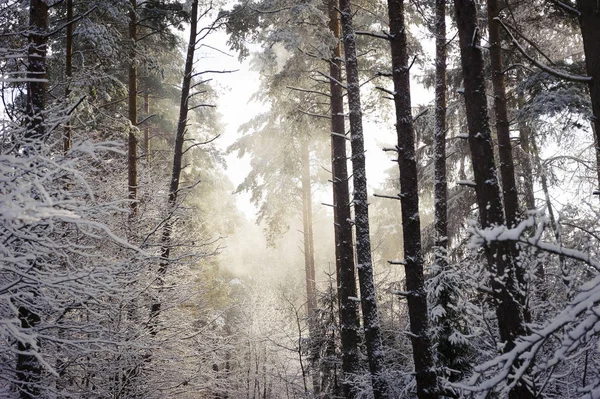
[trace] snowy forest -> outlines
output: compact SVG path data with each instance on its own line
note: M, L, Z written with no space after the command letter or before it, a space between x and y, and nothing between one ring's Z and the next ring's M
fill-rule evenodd
M10 399L98 398L107 399L277 399L600 398L600 2L591 0L0 0L0 397Z

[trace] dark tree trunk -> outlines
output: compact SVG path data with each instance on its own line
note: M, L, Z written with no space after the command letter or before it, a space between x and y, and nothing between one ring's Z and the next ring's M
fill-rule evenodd
M30 344L19 341L18 346L19 354L17 355L16 374L17 385L21 399L37 399L40 392L40 384L41 366L34 355L30 354L33 349ZM34 328L40 321L40 317L22 305L19 309L19 317L21 324L21 328L26 329Z
M136 10L137 0L130 0L129 23L129 36L132 48L130 56L130 63L128 69L128 110L131 126L128 137L128 188L131 211L132 216L137 215L138 207L137 199L138 195L137 170L137 146L138 142L136 134L138 120L137 109L137 76L136 53L137 29L137 19Z
M143 144L144 148L144 155L147 166L150 164L150 129L147 124L144 130L144 140ZM146 89L144 95L144 107L145 117L148 118L150 114L150 100L149 89Z
M479 41L476 8L474 0L454 0L460 43L461 59L464 81L464 92L469 134L469 142L475 179L480 222L483 228L505 225L500 190L494 158L493 145L487 111L483 57ZM516 338L525 332L522 301L523 297L519 290L515 273L516 261L512 256L511 245L507 242L495 242L484 246L491 278L491 288L493 292L501 342L505 343L503 351L509 351L514 347ZM534 396L521 382L510 393L510 398L530 398Z
M30 15L28 39L28 55L27 78L32 80L27 82L27 96L26 113L27 117L25 138L33 141L42 140L46 134L46 128L44 124L44 114L46 102L46 64L48 17L48 6L46 1L40 0L32 0L30 6Z
M531 146L530 144L531 130L525 121L519 121L519 136L521 148L523 152L523 156L521 161L522 165L525 196L525 203L528 210L535 210L536 208L533 179L533 171L531 161Z
M589 84L593 114L592 121L592 126L594 133L596 151L598 182L598 188L600 191L600 3L596 0L577 0L577 6L580 13L579 19L583 42L587 69L587 73L592 79Z
M340 4L342 33L345 57L347 87L352 155L354 194L353 202L354 206L356 237L356 254L365 340L375 399L387 398L391 394L387 382L383 374L384 358L374 282L370 240L367 187L363 130L362 123L362 111L355 35L352 23L352 12L349 0L341 0Z
M525 204L528 210L532 210L536 209L534 189L534 182L532 162L532 149L531 142L533 139L533 132L525 119L521 118L518 120L519 136L520 146L523 154L520 161L522 169L523 177ZM518 109L522 109L525 104L524 94L520 91L517 95L517 105ZM520 72L517 76L517 81L522 79Z
M494 109L496 121L496 129L498 140L498 151L500 162L500 170L502 181L503 198L506 220L508 227L514 227L518 221L518 197L514 173L514 165L512 155L512 148L510 140L510 134L507 105L505 82L502 61L500 27L500 23L494 19L499 16L499 11L498 0L488 0L487 5L487 9L489 25L489 48L492 73L492 83L494 95Z
M67 21L69 22L66 28L66 38L65 61L66 88L65 91L65 99L68 103L69 99L72 74L73 36L74 27L73 16L73 0L67 0ZM67 121L65 128L65 132L63 140L63 148L65 154L70 150L72 143L72 129L70 121Z
M168 219L165 224L161 240L161 258L158 270L157 285L160 289L163 283L163 278L167 271L169 263L173 222L171 219L171 213L176 209L181 174L183 155L184 151L183 146L187 129L188 114L195 49L196 49L198 9L198 0L193 0L191 7L190 34L189 40L183 78L180 105L180 110L175 140L172 170L172 174L169 186L168 209ZM156 326L161 312L161 302L159 300L151 305L150 318L151 316L150 330L152 334L156 334L157 330Z
M343 94L343 88L338 82L342 81L342 68L341 29L339 17L337 0L329 0L328 9L330 18L329 27L333 35L338 41L332 53L332 58L329 63L331 105L331 130L333 197L334 201L334 221L337 286L342 357L342 388L345 399L353 399L356 395L349 380L351 376L357 373L359 369L358 339L359 319L357 304L353 299L357 296L354 259L354 253L348 181Z
M318 339L317 316L316 312L317 308L316 290L315 269L314 241L313 230L312 203L312 193L310 167L309 137L303 137L301 145L301 162L302 174L301 185L303 210L302 214L305 268L306 291L307 297L307 313L309 332L312 344L310 349L311 357L311 371L313 391L317 398L320 393L319 373L318 360L319 352Z
M42 0L32 0L30 4L30 18L29 22L27 78L32 80L27 82L27 92L25 145L26 151L40 149L41 141L46 137L46 128L44 124L44 114L46 102L46 80L47 69L46 65L48 18L48 4ZM38 397L40 390L41 365L32 352L35 350L29 342L18 341L17 345L18 353L16 361L16 385L21 399L33 399ZM18 316L22 330L29 330L34 328L40 323L40 316L32 311L26 306L18 306Z
M488 0L487 6L489 26L490 56L492 71L492 84L494 95L494 109L496 121L496 130L498 141L499 166L501 177L503 202L506 225L511 228L515 227L519 221L519 211L518 194L516 185L508 116L505 82L503 70L500 29L500 23L495 19L499 14L498 0ZM515 274L519 287L517 288L519 292L524 292L526 287L525 272L516 260L513 265L515 269ZM515 243L510 243L510 249L514 260L519 259L519 246ZM524 308L524 322L529 322L529 312ZM520 304L525 304L524 298L519 298Z
M404 7L403 0L388 0L388 6L390 25L390 36L396 117L398 164L400 171L400 190L406 283L408 307L417 386L417 396L421 399L438 398L439 391L431 342L429 334L429 324L427 304L427 297L424 286L423 259L421 245L417 167L410 90L410 81L407 45L404 20Z
M436 39L435 105L434 128L434 203L435 225L434 252L435 262L439 270L446 270L448 263L448 230L447 197L446 158L446 92L447 88L446 79L446 47L445 0L436 0L435 35Z
M434 151L434 264L433 273L441 284L435 288L439 289L437 300L433 306L440 306L445 310L444 314L437 317L432 324L436 326L439 332L437 336L437 357L439 366L444 370L454 370L446 377L451 381L461 380L465 368L465 364L461 355L464 351L464 345L457 344L450 336L460 327L460 317L453 306L455 302L452 293L460 288L452 286L453 282L449 281L445 278L450 272L448 257L449 240L448 229L448 209L447 200L448 194L446 170L446 96L447 87L446 70L447 55L446 22L446 0L435 0L435 18L434 33L436 42L435 77Z

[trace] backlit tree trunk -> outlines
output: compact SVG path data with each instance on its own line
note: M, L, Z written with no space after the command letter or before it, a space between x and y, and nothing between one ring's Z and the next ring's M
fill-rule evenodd
M314 394L318 397L320 390L318 361L319 349L316 343L318 335L318 329L316 325L317 309L315 269L314 239L313 232L312 201L312 193L310 167L309 137L302 137L301 160L302 175L301 184L303 212L302 210L305 272L307 303L307 313L309 332L310 337L313 344L310 349L312 362L311 367L311 374Z
M494 158L493 145L487 110L483 57L480 45L476 6L474 0L454 0L459 37L464 83L464 93L469 134L469 143L475 179L480 223L483 228L505 225L501 196ZM525 332L522 301L522 296L518 289L517 279L515 274L516 262L512 255L508 242L494 242L483 245L491 278L491 288L495 294L493 295L501 342L504 342L504 351L509 351L514 347L516 338ZM510 398L529 398L534 396L520 381L510 392Z
M130 56L130 63L128 69L128 115L131 126L128 136L128 187L131 212L133 216L137 215L138 207L137 199L138 195L137 170L137 138L136 134L138 121L137 108L137 76L136 53L137 29L137 19L136 12L137 0L130 0L129 23L129 36L132 48Z
M365 339L374 395L375 399L389 398L389 388L383 374L384 358L373 274L369 226L368 202L364 144L362 121L362 111L355 35L352 23L352 12L349 0L341 0L340 5L342 33L345 57L347 90L348 97L353 173L354 196L353 200L355 219L357 268L358 272Z
M182 168L183 152L184 154L183 146L188 124L189 100L190 96L193 67L197 36L198 0L193 0L191 8L190 33L183 78L182 85L179 116L176 133L172 169L172 174L169 186L168 209L170 218L171 212L176 208ZM161 240L161 259L158 270L157 285L160 289L163 283L163 278L167 271L169 263L171 244L171 238L173 226L173 219L168 219L165 224ZM151 333L156 334L157 330L156 326L161 312L161 304L160 299L151 305L151 329Z
M577 7L580 13L579 18L580 25L583 41L587 69L587 73L592 79L589 83L589 88L591 97L592 111L592 126L594 133L596 152L598 183L598 189L600 189L600 3L596 0L577 0Z
M354 259L354 254L348 181L345 129L343 94L343 89L338 82L342 82L342 57L340 24L337 0L329 0L328 6L329 18L329 27L334 37L338 40L332 54L332 58L329 63L331 106L331 123L332 171L334 208L335 251L336 256L337 288L339 307L340 331L342 351L342 371L344 375L342 386L344 397L350 399L356 397L348 378L359 371L358 342L359 319L357 305L353 299L357 296Z
M510 132L507 108L507 103L505 83L502 61L500 29L500 23L494 19L499 16L499 9L498 0L488 0L487 5L487 9L489 25L489 48L492 71L492 82L494 97L494 109L496 121L496 131L498 139L498 151L500 162L500 170L502 181L503 200L506 220L509 227L513 227L517 224L518 214L518 198L516 184L514 174L514 165L512 155L512 148L510 140Z
M402 215L402 224L407 297L413 353L417 386L417 396L421 399L438 398L438 386L432 347L429 332L429 324L426 293L424 285L423 262L421 243L417 170L411 102L407 44L404 20L404 7L403 0L388 0L388 6L390 25L390 36L396 117L398 164L400 171L400 195Z

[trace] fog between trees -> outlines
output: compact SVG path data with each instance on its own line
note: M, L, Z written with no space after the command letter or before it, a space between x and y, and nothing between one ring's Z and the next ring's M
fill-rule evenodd
M597 398L600 394L598 339L600 292L597 225L600 188L600 9L596 1L427 1L267 0L245 1L7 0L0 3L0 398L209 398L213 399L322 398ZM251 82L233 83L240 64L256 72ZM245 95L251 89L251 106L219 99Z

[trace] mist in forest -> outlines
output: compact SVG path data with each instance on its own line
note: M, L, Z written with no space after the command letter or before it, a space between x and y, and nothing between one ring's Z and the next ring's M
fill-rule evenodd
M15 399L283 399L600 398L600 211L600 17L597 0L525 1L424 1L274 0L170 1L0 0L0 398Z

